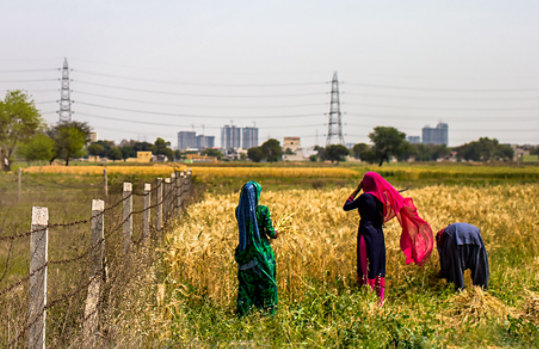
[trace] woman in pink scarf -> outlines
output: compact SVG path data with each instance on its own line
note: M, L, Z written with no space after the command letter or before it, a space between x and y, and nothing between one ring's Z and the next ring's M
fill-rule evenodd
M432 250L433 244L433 234L429 224L419 216L411 198L405 198L382 177L377 172L367 172L356 189L347 200L343 210L348 211L357 208L361 218L358 230L357 258L358 270L357 268L358 283L371 286L377 293L380 299L380 305L383 304L385 285L385 244L382 225L396 216L402 228L400 243L401 248L406 257L406 264L413 262L422 266L428 258ZM361 189L365 192L356 199L357 195Z

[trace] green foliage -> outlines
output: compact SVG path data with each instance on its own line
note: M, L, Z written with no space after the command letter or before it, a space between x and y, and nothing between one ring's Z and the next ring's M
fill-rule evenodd
M256 162L261 162L259 161L263 160L264 156L262 149L259 147L255 147L248 149L247 154L248 157L251 161Z
M379 126L374 128L373 132L368 135L374 145L372 149L375 155L375 159L379 162L379 166L382 166L383 162L388 162L391 156L398 157L402 151L403 144L405 139L405 134L392 127Z
M155 155L162 155L166 156L171 162L174 158L174 154L173 150L169 147L170 143L159 137L158 137L154 143L152 147L152 153Z
M219 150L211 148L207 148L203 150L201 154L204 155L215 157L219 160L221 159L223 155Z
M325 148L325 159L331 161L333 164L333 162L337 162L346 161L345 156L349 154L349 153L348 149L344 146L339 144L334 144L336 145L330 145Z
M370 146L364 143L358 143L354 145L352 149L352 154L356 159L360 159L364 161L366 161L365 156L370 150Z
M0 161L2 168L6 171L10 171L14 153L18 146L28 141L37 131L43 122L39 113L35 106L34 101L25 93L19 90L7 92L4 101L0 100Z
M38 134L33 137L19 147L18 153L28 161L47 160L47 161L54 157L55 151L55 143L53 139L44 134Z
M84 147L89 140L90 128L86 123L74 121L69 122L61 122L48 131L48 136L55 141L56 149L54 158L51 158L51 162L56 158L65 160L65 165L68 166L71 159L81 157L86 154Z
M477 141L467 143L456 148L458 158L467 160L478 161L505 160L511 160L514 153L511 147L507 145L501 145L496 138L491 139L487 137L482 137Z
M264 157L268 162L273 162L280 161L283 153L283 151L278 140L274 139L269 139L261 145L261 149Z
M283 154L283 151L278 140L273 139L269 139L259 147L255 147L248 149L247 156L251 161L255 162L259 162L265 160L269 162L273 162L280 161Z

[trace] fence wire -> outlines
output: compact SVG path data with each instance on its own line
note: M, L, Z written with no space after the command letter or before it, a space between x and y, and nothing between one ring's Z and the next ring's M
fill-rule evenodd
M0 303L5 296L18 290L23 286L35 275L41 272L49 266L65 267L70 265L77 266L78 273L81 277L76 288L61 292L51 301L46 304L37 316L22 322L22 327L12 333L16 334L7 344L8 348L20 344L28 330L40 320L44 311L49 311L56 307L64 307L62 316L63 322L59 337L55 337L53 345L60 346L68 339L63 336L75 334L83 324L110 301L112 289L116 288L119 276L128 275L125 271L132 272L122 260L122 252L123 236L115 233L120 232L126 222L133 217L159 207L163 208L166 213L163 218L163 228L167 227L169 218L174 214L174 210L179 210L184 203L190 189L191 183L189 177L171 181L170 186L164 186L164 180L157 183L150 191L138 192L133 191L98 213L87 218L70 222L49 224L45 227L17 234L8 235L0 234L0 242L10 242L5 263L5 268L0 277L1 283L7 275L15 243L20 240L29 237L33 234L48 229L55 229L70 228L90 223L92 220L109 214L111 221L104 226L105 233L104 237L73 257L57 259L51 258L39 267L21 278L0 289ZM162 187L170 189L163 191L159 202L156 195L153 204L138 210L131 209L130 213L123 218L123 213L114 210L132 197L146 197L157 192ZM82 316L85 292L96 278L100 278L103 283L103 290L95 309L92 313ZM91 263L82 263L99 249L104 252L103 267L88 278ZM138 239L130 238L130 243L138 246L146 236L141 233ZM78 310L73 310L72 300L79 295ZM112 278L107 279L107 273L111 268L115 268ZM125 277L123 282L126 286L133 277ZM179 206L177 200L179 196L183 198ZM0 346L5 342L0 336ZM152 225L149 231L156 232ZM48 322L54 319L47 315ZM116 220L117 224L112 223Z

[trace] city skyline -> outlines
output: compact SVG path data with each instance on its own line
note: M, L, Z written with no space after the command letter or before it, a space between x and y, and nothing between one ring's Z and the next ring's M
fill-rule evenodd
M502 143L539 144L539 50L539 4L532 1L482 1L470 3L411 1L350 2L342 0L329 3L312 1L256 3L246 1L181 3L133 1L129 3L61 2L2 2L0 9L6 15L0 26L0 35L4 48L0 54L0 94L3 99L7 89L24 89L32 95L45 120L51 124L58 122L61 69L65 57L69 61L73 120L86 122L98 132L99 138L118 142L124 139L152 141L159 137L176 144L176 129L191 129L201 134L216 135L215 144L221 144L220 126L226 124L257 125L259 144L270 138L301 137L303 146L324 145L327 137L332 75L338 71L344 143L369 142L368 135L375 126L392 126L410 136L419 135L423 126L443 121L450 125L449 147L486 137L496 138Z

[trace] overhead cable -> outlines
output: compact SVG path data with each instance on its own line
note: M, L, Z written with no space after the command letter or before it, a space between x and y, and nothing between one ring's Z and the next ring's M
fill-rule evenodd
M309 103L305 104L273 105L221 105L191 104L187 104L171 103L156 101L152 101L140 99L119 97L108 95L92 93L84 91L76 90L72 90L73 94L91 96L115 100L119 100L138 103L145 104L165 106L172 106L186 108L216 108L221 109L225 108L236 109L274 109L295 108L315 106L327 106L329 103Z
M190 114L180 113L160 112L149 110L142 110L109 106L78 101L75 103L79 105L84 105L92 107L104 109L124 111L143 114L150 115L158 115L187 118L188 117L210 118L219 119L256 119L279 118L295 118L312 117L321 116L319 115L311 113L307 114L269 115L260 115L256 116L250 115L246 116L232 115L210 115Z
M102 73L91 71L75 69L74 72L79 73L96 76L106 77L127 80L154 83L170 84L192 86L236 87L275 87L298 86L313 86L327 84L327 81L292 83L266 83L262 84L244 83L207 83L191 82L175 80L166 80L152 79L136 77Z
M194 97L201 97L224 98L285 98L294 97L315 96L326 95L328 92L303 93L289 94L254 94L248 95L226 94L202 94L186 93L166 91L161 90L143 89L123 86L98 83L82 80L74 80L75 84L79 83L84 84L102 87L125 90L139 92L152 93L157 94Z
M392 89L406 90L415 91L423 91L430 92L434 91L451 92L539 92L539 88L501 88L497 89L481 88L450 88L428 87L417 87L411 86L391 85L378 84L364 83L350 83L342 81L340 83L344 85L367 87L375 88Z

